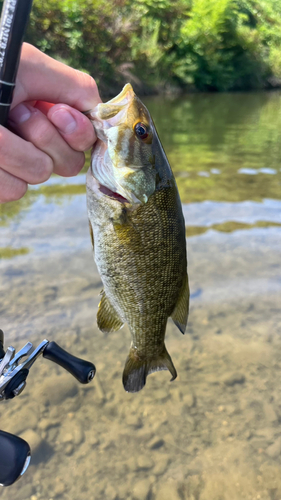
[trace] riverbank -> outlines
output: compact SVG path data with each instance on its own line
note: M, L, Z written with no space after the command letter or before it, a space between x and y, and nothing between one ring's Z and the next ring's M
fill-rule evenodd
M151 1L115 0L109 3L105 0L82 0L78 3L73 0L47 0L43 3L39 0L34 0L26 40L53 57L59 58L74 67L90 73L96 80L103 95L116 95L116 89L130 81L142 95L162 89L179 88L185 90L194 89L202 91L259 90L280 86L281 74L281 8L279 0L239 0L205 0L197 1L177 0Z

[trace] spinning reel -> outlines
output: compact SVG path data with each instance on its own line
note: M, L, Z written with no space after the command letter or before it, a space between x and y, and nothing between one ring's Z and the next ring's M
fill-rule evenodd
M45 358L59 365L73 375L81 384L87 384L94 378L96 370L94 365L90 362L83 360L72 355L60 347L56 342L42 341L37 348L33 349L33 345L29 342L21 349L16 353L13 347L9 346L5 353L4 346L4 335L2 330L0 330L0 401L11 399L21 394L26 385L26 380L30 369L38 357L41 355ZM19 437L0 430L0 485L4 486L8 486L14 483L27 470L30 460L31 455L28 443Z

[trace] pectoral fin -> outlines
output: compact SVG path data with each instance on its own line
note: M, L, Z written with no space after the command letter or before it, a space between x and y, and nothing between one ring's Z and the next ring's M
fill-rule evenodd
M183 335L185 332L188 317L189 307L189 295L190 295L189 291L188 276L186 275L179 297L174 310L171 316L172 319Z
M145 385L147 376L151 373L162 370L169 370L172 375L171 382L177 377L177 373L170 356L166 349L165 344L162 351L157 357L150 359L145 359L138 356L138 352L134 348L130 348L130 352L126 362L123 374L123 384L126 391L132 393L140 391Z
M97 319L97 323L100 330L104 333L109 333L114 331L118 331L124 324L117 313L114 308L109 301L104 291L101 292L102 297L98 307Z
M93 251L94 249L94 239L93 230L90 220L89 221L89 225L90 235L92 243Z

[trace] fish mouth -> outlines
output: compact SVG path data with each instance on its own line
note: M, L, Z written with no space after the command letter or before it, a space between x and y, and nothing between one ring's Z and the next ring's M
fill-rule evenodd
M108 169L108 164L104 163L103 159L104 155L107 150L107 145L102 141L98 139L93 148L92 153L92 159L95 155L96 160L94 165L92 161L89 171L89 173L94 180L96 185L95 192L98 188L98 191L109 198L113 199L121 203L130 205L135 206L140 204L140 200L132 193L123 188L119 184L117 180L113 176L110 168Z
M130 203L129 200L128 200L118 193L116 192L114 192L105 186L99 183L99 191L106 196L115 200L121 203L125 204L125 203L129 204Z
M85 112L86 115L90 120L95 122L95 127L98 137L99 135L99 129L101 125L101 130L110 128L115 126L126 113L128 107L134 98L135 95L132 86L128 82L124 87L120 93L115 97L105 103L100 103L92 110Z

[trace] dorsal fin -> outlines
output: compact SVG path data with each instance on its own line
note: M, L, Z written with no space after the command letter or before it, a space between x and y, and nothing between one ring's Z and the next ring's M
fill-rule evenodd
M190 296L189 289L188 278L187 273L180 292L179 297L171 317L175 324L184 335L188 318L189 308L189 294Z
M109 301L103 289L101 293L102 297L98 307L97 319L97 323L100 330L105 333L109 333L114 331L118 331L124 324L116 311Z

